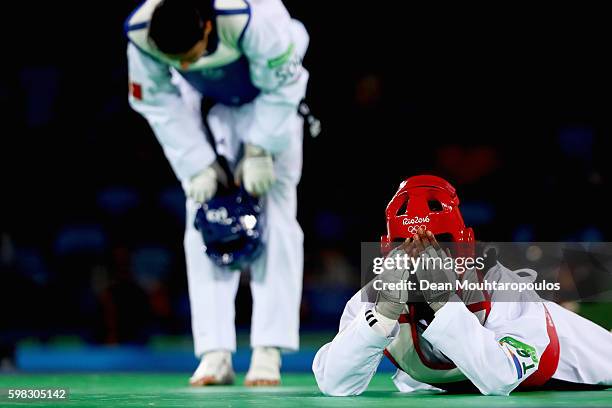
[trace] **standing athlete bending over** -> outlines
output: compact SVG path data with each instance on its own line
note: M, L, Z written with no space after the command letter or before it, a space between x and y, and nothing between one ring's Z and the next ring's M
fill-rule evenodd
M266 222L264 254L250 265L253 302L251 345L254 349L246 381L246 385L274 385L280 382L280 349L297 350L299 342L299 314L303 268L303 233L296 220L297 203L296 188L301 175L302 151L302 121L297 112L298 105L304 96L309 74L300 64L308 46L308 35L302 23L292 19L280 0L147 0L128 17L125 28L129 43L127 52L130 84L130 105L147 119L187 196L187 225L184 239L195 351L201 363L190 380L193 385L232 383L234 378L231 356L236 347L234 300L241 275L216 265L204 254L202 236L193 226L198 205L214 197L219 183L228 184L227 177L206 137L209 129L218 154L226 160L240 185L250 194L263 197ZM206 117L202 117L201 102L203 98L212 106Z

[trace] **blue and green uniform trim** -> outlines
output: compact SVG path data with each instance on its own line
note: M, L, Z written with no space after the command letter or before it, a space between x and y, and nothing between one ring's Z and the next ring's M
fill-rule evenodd
M521 379L525 374L526 376L528 370L536 368L539 361L536 350L534 347L509 336L506 336L499 340L500 345L507 344L506 348L513 360L517 373L518 379ZM520 361L516 354L524 359L529 358L531 362ZM510 347L514 349L514 353L510 348Z

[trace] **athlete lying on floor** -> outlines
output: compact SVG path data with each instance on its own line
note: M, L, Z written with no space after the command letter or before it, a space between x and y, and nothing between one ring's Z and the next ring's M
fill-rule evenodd
M426 290L420 291L384 289L376 290L372 280L350 299L342 313L338 335L319 350L313 362L313 369L319 389L327 395L338 396L357 395L365 391L384 354L399 368L392 379L400 391L433 388L455 391L478 391L486 395L507 395L515 389L574 388L584 385L599 386L612 386L612 334L599 326L553 303L540 298L532 291L523 292L511 301L502 301L497 292L461 293L445 290ZM454 242L463 244L473 242L473 231L465 226L458 208L459 201L453 187L445 180L432 176L417 176L404 181L387 208L388 235L384 238L389 242L401 238L409 238L389 255L402 253L414 258L446 259L449 255L440 248L435 236L446 235ZM488 282L522 282L523 278L494 260L481 271ZM386 270L376 278L381 283L397 283L410 280L410 270L398 267ZM416 278L442 282L449 271L438 268L426 270L416 268ZM434 200L441 206L433 212L427 204ZM413 299L416 292L424 302ZM400 210L406 204L406 211Z

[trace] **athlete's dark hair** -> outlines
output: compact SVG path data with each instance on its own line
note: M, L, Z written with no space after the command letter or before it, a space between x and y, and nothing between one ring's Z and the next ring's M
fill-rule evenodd
M213 11L212 0L163 0L155 9L151 18L148 35L150 39L161 52L169 54L178 54L186 52L192 48L195 44L203 38L204 26L205 21L213 19Z

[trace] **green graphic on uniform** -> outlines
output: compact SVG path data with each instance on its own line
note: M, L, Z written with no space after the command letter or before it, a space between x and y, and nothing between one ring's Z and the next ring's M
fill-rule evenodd
M286 63L288 61L292 54L294 49L294 43L290 44L288 49L282 54L277 57L267 60L268 68L272 69L282 65Z
M536 351L534 347L530 345L524 343L518 340L508 336L507 336L499 340L499 343L505 343L513 347L518 355L524 358L530 357L534 363L538 363L538 359ZM527 369L531 368L533 366L528 366Z
M535 368L535 364L526 365L525 362L522 362L522 364L523 372L526 373L530 369Z

